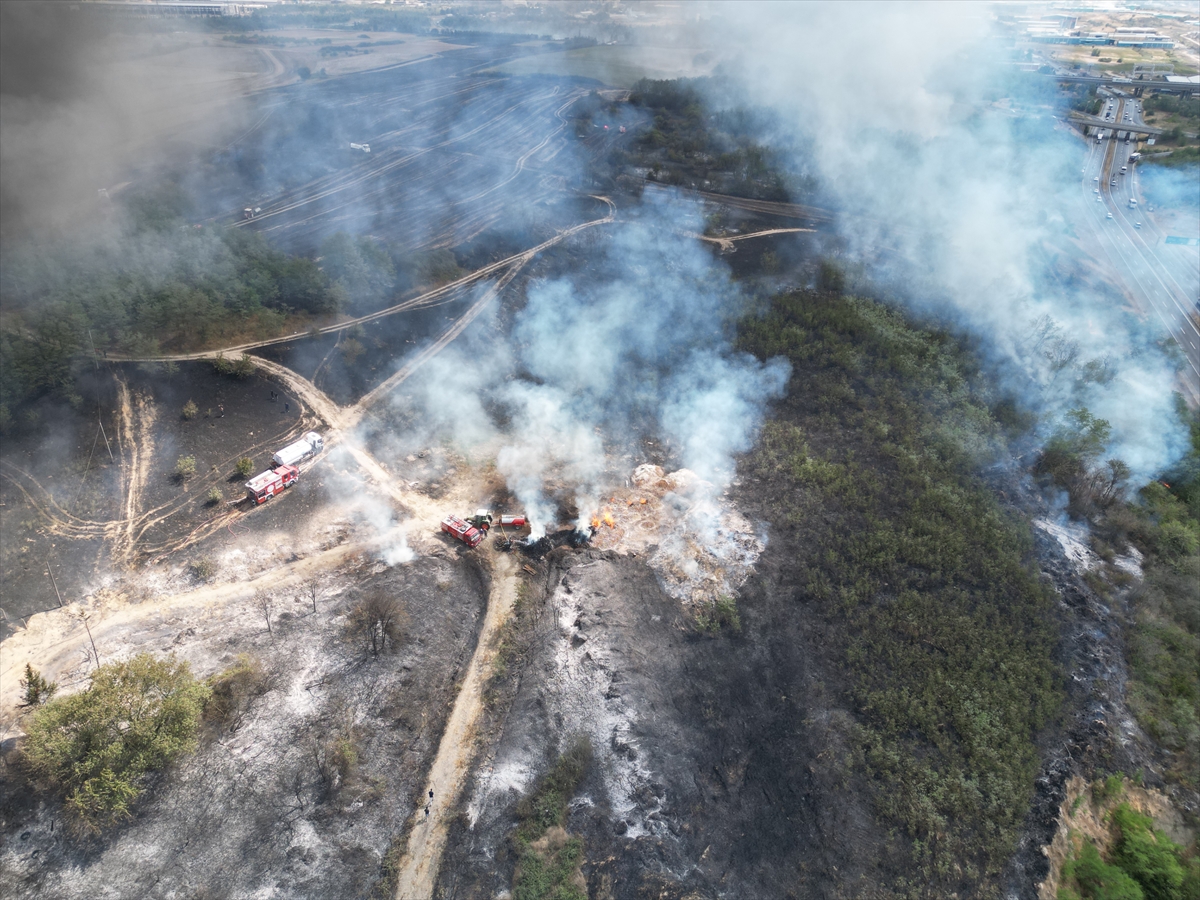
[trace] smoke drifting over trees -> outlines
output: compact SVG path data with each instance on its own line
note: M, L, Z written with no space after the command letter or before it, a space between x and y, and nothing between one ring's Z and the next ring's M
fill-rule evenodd
M735 43L738 61L729 67L746 95L772 107L801 134L817 136L806 148L808 163L832 206L840 210L839 229L852 260L865 265L870 278L889 293L978 337L1006 389L1043 414L1051 429L1069 409L1084 406L1113 425L1111 453L1125 460L1143 481L1172 463L1186 449L1186 436L1172 410L1173 363L1161 352L1158 322L1134 329L1126 308L1069 276L1080 150L1077 140L1052 128L1049 116L1036 122L989 108L1000 96L1033 101L1033 86L1021 84L991 34L992 10L977 4L807 4L739 4L736 11L719 8L712 35Z
M525 306L514 317L511 343L496 343L487 332L476 333L461 355L452 351L416 377L415 397L422 407L421 423L468 443L500 440L497 467L534 521L535 535L555 521L555 503L543 492L547 476L577 487L574 502L582 519L591 515L604 489L608 455L635 450L639 439L653 435L665 436L682 464L716 487L725 487L733 475L733 454L749 449L769 399L781 395L790 369L781 359L762 364L748 355L732 353L730 335L742 307L742 292L723 265L686 233L702 225L694 204L647 198L647 206L607 237L598 238L588 255L589 270L532 283ZM487 411L499 409L506 424L500 436Z

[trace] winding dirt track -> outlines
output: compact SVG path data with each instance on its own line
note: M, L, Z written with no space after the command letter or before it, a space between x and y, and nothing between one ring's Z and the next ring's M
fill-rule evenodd
M537 255L584 230L614 222L615 206L608 197L594 197L609 208L605 216L570 227L535 246L412 299L348 323L324 329L325 333L434 303L478 280L500 275L441 336L353 406L342 408L310 381L282 364L252 356L255 366L282 382L311 414L325 423L326 447L321 456L340 446L378 487L411 515L405 526L435 531L444 512L441 505L399 483L367 450L355 428L365 410L392 391L461 334ZM424 900L432 895L450 822L474 755L474 731L481 709L482 689L494 657L497 632L507 617L516 594L516 564L503 554L492 554L492 586L478 641L433 762L426 791L434 790L436 802L427 817L421 809L401 864L396 896L402 900ZM140 489L149 470L152 408L118 377L119 426L118 443L123 460L123 517L106 523L81 520L60 509L33 478L5 463L2 474L19 487L61 534L78 537L104 535L114 540L114 559L128 561L148 527L173 512L168 504L151 511L140 511ZM339 565L354 554L383 542L379 540L344 545L274 569L246 582L208 586L152 604L93 610L91 635L102 642L104 636L170 610L199 605L221 605L251 596L256 589L277 590L297 584L302 578ZM5 640L5 657L0 667L0 706L7 711L15 708L20 665L33 658L47 668L84 647L85 634L61 619L71 611L54 610L31 617L26 628ZM291 337L203 352L125 361L142 362L197 360L254 349L295 339ZM198 527L173 547L158 548L162 555L185 546L247 514L243 510L231 510Z
M482 709L483 687L491 670L497 649L496 636L510 613L516 598L516 565L511 556L493 552L492 557L492 582L485 618L476 647L443 734L422 797L427 797L434 792L428 815L421 809L416 810L397 880L395 900L427 900L432 896L450 825L476 753L475 726Z

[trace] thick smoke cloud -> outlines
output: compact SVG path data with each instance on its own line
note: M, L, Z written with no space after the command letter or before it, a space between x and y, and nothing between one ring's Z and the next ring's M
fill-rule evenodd
M740 311L741 296L727 269L685 232L698 225L696 206L667 198L651 203L633 220L618 224L589 256L587 270L531 284L525 306L516 314L509 347L488 344L493 325L484 321L469 334L461 354L446 355L416 378L410 394L441 432L466 443L492 441L498 445L497 468L534 522L535 536L554 522L557 502L547 491L548 483L569 492L583 522L594 512L606 482L606 455L636 454L640 438L664 436L680 461L716 489L727 485L734 471L733 455L750 448L768 401L781 395L790 372L782 359L763 363L731 349L728 327ZM505 426L482 430L483 410L495 410ZM468 371L489 373L487 378L448 378L469 358Z
M97 210L97 192L127 179L139 164L162 167L183 151L209 147L232 129L244 127L243 76L229 51L209 47L199 34L140 34L141 23L81 4L8 0L0 5L0 207L1 235L6 239L76 228L84 217Z
M796 164L813 172L839 212L840 232L854 260L864 263L871 279L905 301L983 338L1006 389L1020 394L1052 428L1069 408L1084 405L1113 424L1112 454L1124 459L1143 480L1167 467L1186 445L1172 412L1173 366L1154 345L1162 336L1152 327L1138 329L1122 306L1062 270L1065 265L1089 266L1078 246L1091 251L1079 207L1079 174L1085 150L1079 140L1051 120L1043 99L1026 96L991 32L991 8L981 4L719 4L713 38L735 47L736 61L729 66L747 101L770 106L805 139L806 156ZM1015 97L1018 115L996 100Z

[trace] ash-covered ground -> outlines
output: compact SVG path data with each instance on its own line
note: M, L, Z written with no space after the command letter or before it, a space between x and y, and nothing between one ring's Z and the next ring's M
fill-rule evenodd
M261 896L351 897L368 895L380 880L384 855L413 822L422 805L424 779L477 634L487 596L487 574L476 564L431 556L392 568L369 557L352 560L322 575L317 610L296 590L275 593L271 634L255 604L244 601L221 608L187 607L139 618L135 626L100 639L105 660L134 651L174 654L204 677L247 659L260 670L254 696L234 720L208 725L197 752L151 784L129 823L93 840L74 836L65 826L59 804L34 793L11 767L0 783L5 848L0 855L0 882L7 897L238 897ZM397 646L375 659L346 616L363 596L380 592L400 600L402 628ZM346 737L356 746L357 762L338 773L329 748Z
M78 360L79 403L47 405L39 426L3 447L3 643L0 892L17 898L141 896L488 898L509 896L523 849L514 838L519 807L559 755L584 737L595 760L568 802L564 831L583 840L575 881L591 897L880 897L921 870L871 801L879 789L852 762L858 713L850 707L845 651L800 573L816 544L795 537L769 486L747 476L746 455L790 382L787 364L738 352L737 322L770 294L813 285L821 254L843 246L776 202L722 210L675 191L647 191L615 163L652 119L620 92L574 78L508 78L483 70L503 53L475 46L400 67L272 91L257 125L184 179L201 200L188 227L241 229L334 266L335 239L352 236L343 289L370 257L395 280L347 290L343 318L328 317L325 330L227 348L254 352L255 373L221 374L209 360ZM130 822L86 840L67 828L58 799L23 780L19 747L29 711L16 707L20 670L30 661L66 693L82 688L96 665L145 651L182 657L204 678L241 665L255 671L248 704L229 720L206 723L199 751L149 781ZM1055 657L1067 683L1064 715L1035 736L1042 764L1019 848L1002 876L1009 895L1031 898L1050 868L1045 856L1071 776L1142 767L1151 788L1161 783L1154 750L1126 709L1121 598L1106 604L1082 577L1095 560L1013 471L993 489L1023 497L1010 512L1044 519L1032 559L1057 590ZM311 428L327 435L327 450L303 466L299 484L260 509L241 503L234 463L247 455L261 472L272 452ZM473 551L437 532L443 516L484 510L527 514L529 526L493 532ZM355 605L380 594L401 604L396 644L375 657L352 622ZM844 385L818 401L852 411L866 395ZM175 478L178 458L195 458L195 476ZM335 746L353 746L354 763L332 764Z

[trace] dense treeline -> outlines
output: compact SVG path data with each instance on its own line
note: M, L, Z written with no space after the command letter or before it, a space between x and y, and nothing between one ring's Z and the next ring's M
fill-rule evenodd
M810 198L816 186L811 176L789 171L783 154L757 142L757 137L772 130L764 112L739 108L711 112L702 90L716 87L711 79L683 79L666 81L642 79L633 86L629 102L653 115L653 126L640 134L632 152L616 150L611 161L619 167L640 166L648 169L651 181L730 193L759 199L781 201L803 201Z
M795 550L793 566L811 613L821 616L844 661L842 689L858 715L851 765L871 780L876 808L883 820L905 836L920 874L897 892L941 897L991 881L1011 854L1031 796L1038 761L1033 735L1055 717L1061 701L1059 675L1051 661L1055 637L1049 592L1037 579L1029 528L1002 510L987 487L973 474L1003 446L1003 435L975 362L949 336L913 327L878 303L830 292L801 292L775 297L766 313L741 324L741 346L763 359L782 354L793 362L793 378L787 399L765 431L750 464L777 497L769 511L775 537Z
M275 250L260 234L249 230L189 222L190 203L177 187L169 183L134 195L113 210L108 232L87 244L62 242L6 250L0 285L4 300L4 318L0 333L0 430L22 422L22 408L48 393L76 401L75 371L89 354L139 357L233 345L303 329L312 319L344 310L360 314L387 304L396 294L460 276L458 260L448 249L413 254L369 239L336 234L323 243L315 260Z
M1192 119L1200 120L1200 98L1195 95L1174 95L1158 93L1152 93L1144 99L1143 104L1146 113L1156 113L1160 112Z
M0 402L11 415L19 405L51 391L71 396L71 359L81 351L139 356L276 335L290 314L320 315L335 312L344 301L344 290L332 282L314 261L272 249L260 235L244 230L194 225L187 220L188 203L178 188L168 185L130 197L122 209L113 209L109 230L87 244L63 242L7 249L2 281L5 314L0 346L5 362L0 379Z

